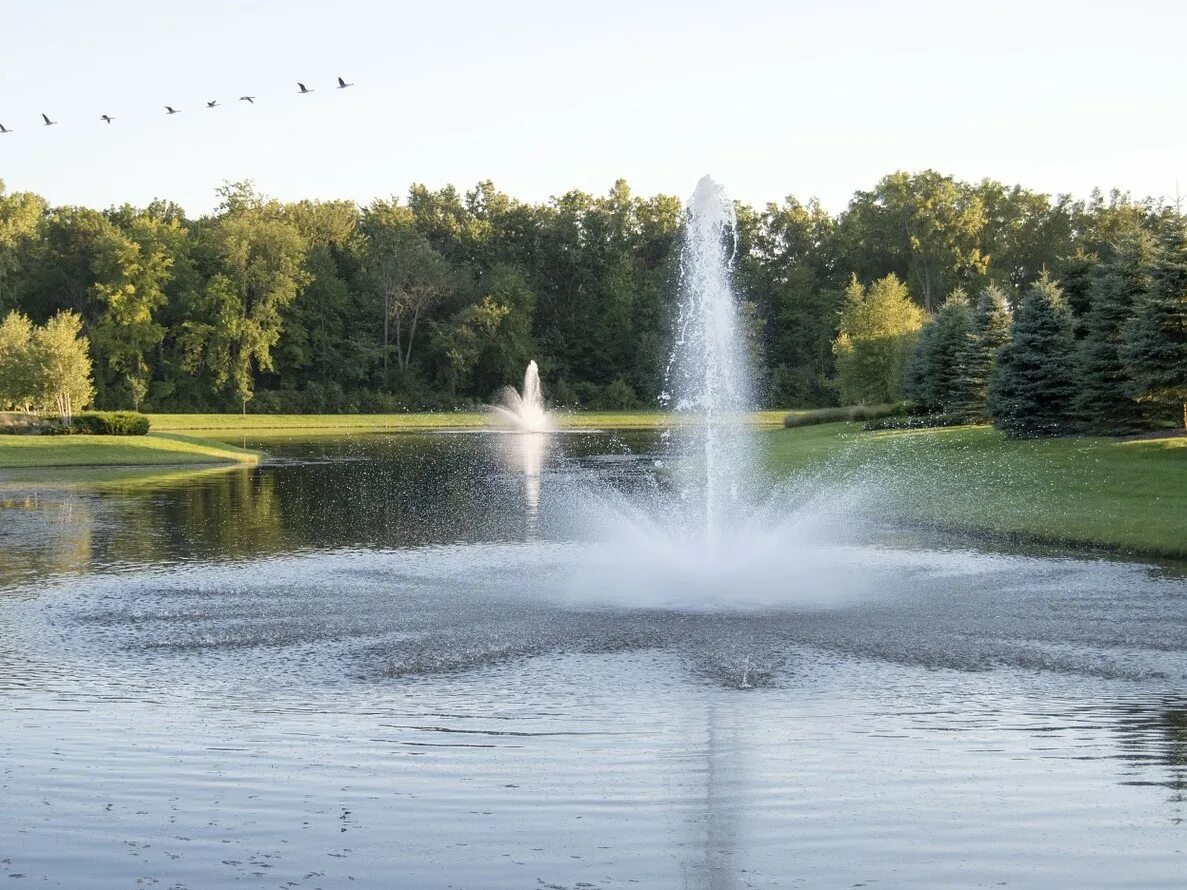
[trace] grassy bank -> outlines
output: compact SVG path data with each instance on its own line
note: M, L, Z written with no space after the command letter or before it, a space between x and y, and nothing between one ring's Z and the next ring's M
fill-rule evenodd
M874 504L895 514L945 527L1037 541L1083 545L1133 552L1187 558L1187 437L1130 441L1096 438L1014 441L987 427L861 433L859 424L846 423L770 432L764 436L772 468L781 473L814 470L867 485Z
M0 468L102 467L232 463L253 463L259 460L259 453L208 440L173 434L150 434L143 436L104 436L100 435L52 436L30 436L10 435L0 436Z

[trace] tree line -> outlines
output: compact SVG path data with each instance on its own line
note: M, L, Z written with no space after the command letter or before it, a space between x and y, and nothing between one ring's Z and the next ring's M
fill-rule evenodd
M41 327L62 312L76 318L92 363L95 406L163 411L236 410L249 403L253 411L378 411L459 406L487 400L536 357L553 402L577 406L621 409L656 404L670 347L683 200L672 196L636 197L622 180L603 196L573 191L540 204L520 201L483 182L467 192L414 185L405 196L359 206L350 201L277 201L261 195L247 182L225 185L216 211L194 219L168 200L102 209L49 205L35 193L0 191L0 319L12 312ZM968 293L968 313L978 315L982 295L990 288L1005 312L1019 320L1034 288L1059 285L1076 344L1114 312L1126 315L1124 284L1102 285L1133 238L1159 239L1177 217L1170 207L1115 192L1074 200L987 180L971 183L932 171L891 173L835 214L793 197L759 207L738 203L736 276L760 399L769 406L814 407L900 395L918 331L930 331L956 312L953 291Z
M1011 436L1030 437L1085 433L1119 435L1136 433L1170 422L1187 428L1187 226L1176 213L1160 220L1156 233L1142 226L1121 233L1083 275L1060 282L1045 269L1027 288L1015 308L1003 287L990 283L973 300L964 288L956 288L930 317L912 301L905 285L892 274L866 287L852 280L834 344L840 389L847 401L892 401L905 396L923 418L901 422L910 425L939 425L991 421Z

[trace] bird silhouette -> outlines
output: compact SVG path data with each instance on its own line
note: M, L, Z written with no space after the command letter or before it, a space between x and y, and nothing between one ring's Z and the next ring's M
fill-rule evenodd
M59 122L51 120L44 112L41 116L42 116L45 126L50 126L55 125Z
M180 109L175 109L172 107L167 105L163 107L165 107L167 114L172 115L180 112Z
M214 108L219 106L218 100L211 100L206 103L206 108Z
M13 132L12 130L7 128L0 122L0 135L9 133Z
M114 118L106 114L100 116L100 120L104 121L105 123L110 124L114 119Z
M347 88L354 85L353 83L349 83L344 80L340 75L338 78L338 88L341 89Z
M305 94L313 92L314 90L308 88L302 83L298 82L299 91L301 94Z
M243 96L239 97L239 101L246 101L254 105L254 100L256 97L248 95Z

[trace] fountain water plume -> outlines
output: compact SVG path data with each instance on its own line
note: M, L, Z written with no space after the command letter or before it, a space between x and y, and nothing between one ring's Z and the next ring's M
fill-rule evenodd
M522 432L535 433L546 432L552 429L552 419L544 404L537 363L533 359L526 367L522 392L517 391L511 386L505 387L501 393L502 404L488 406L493 413L501 419L509 422L512 427Z
M668 456L682 468L678 481L693 531L702 531L708 545L715 546L722 529L740 522L753 465L746 413L750 410L748 362L745 353L745 339L732 282L732 264L736 250L736 218L732 202L721 186L707 176L700 180L686 209L680 269L679 304L675 343L667 369L661 404L682 415L682 422L668 440Z

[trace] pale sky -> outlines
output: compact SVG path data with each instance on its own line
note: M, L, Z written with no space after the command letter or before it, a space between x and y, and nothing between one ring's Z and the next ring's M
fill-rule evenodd
M1095 185L1168 198L1187 183L1187 3L1148 0L987 2L900 0L664 2L492 0L486 2L342 0L263 2L140 0L0 0L0 122L15 132L0 136L0 175L9 189L38 191L54 203L101 207L167 196L197 215L216 205L214 189L225 180L252 179L263 192L283 199L403 196L411 182L467 188L486 178L513 195L535 202L577 187L601 194L622 176L640 193L688 194L706 171L747 202L817 196L833 211L890 170L932 167L967 179L991 177L1053 193L1084 195ZM339 73L357 86L334 90ZM259 97L253 107L236 99L246 92ZM316 92L297 96L298 79ZM42 111L60 124L41 126ZM183 110L167 118L165 103Z

